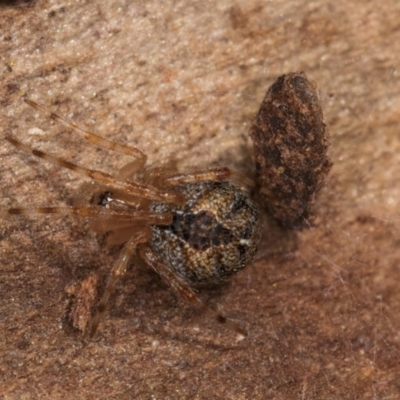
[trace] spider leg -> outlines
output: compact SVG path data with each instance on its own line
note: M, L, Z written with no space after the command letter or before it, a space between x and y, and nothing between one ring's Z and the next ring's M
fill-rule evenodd
M137 148L135 147L120 144L116 142L107 139L94 133L85 130L57 114L50 111L45 107L33 101L25 99L24 101L29 105L36 109L50 114L50 118L59 123L82 135L86 140L95 145L130 156L136 157L135 163L130 164L135 167L131 169L135 170L135 172L141 169L145 165L147 158L147 156Z
M26 152L65 168L87 176L97 182L105 184L115 189L131 195L152 200L178 204L182 204L184 201L184 196L181 194L173 191L159 190L153 187L137 183L131 180L118 180L110 174L101 171L89 169L72 163L61 158L56 157L39 150L34 149L10 136L4 138L14 146L23 150Z
M164 187L165 185L166 178L176 175L178 171L176 160L170 160L168 163L161 166L146 168L143 178L146 183L152 186L160 187Z
M162 278L175 292L180 297L191 304L199 307L201 311L205 312L220 323L227 324L228 327L233 330L244 336L247 336L247 331L242 327L206 305L197 295L185 281L159 260L148 245L141 245L139 248L139 254Z
M139 243L147 242L151 236L151 229L148 227L137 233L137 235L131 237L129 241L125 244L118 258L115 262L112 268L110 277L107 283L105 290L97 308L96 313L92 321L90 331L90 337L93 337L96 332L97 328L106 308L106 306L110 296L114 291L117 283L120 278L126 271L129 261L134 254Z
M130 229L134 228L136 230L141 230L148 222L137 220L124 220L120 218L115 218L111 217L109 218L102 218L91 220L90 225L91 229L97 233L102 234L109 232L112 232L126 229ZM167 220L164 220L165 223L167 226ZM126 240L122 243L125 243L129 240ZM170 221L169 217L168 221Z
M127 227L123 228L118 228L109 232L106 242L108 246L123 245L133 236L138 234L136 233L144 229L144 223L142 223L138 222L135 226L131 225Z
M134 161L127 164L122 167L118 172L118 177L124 179L128 179L134 176L134 174L140 170L144 167L144 162L143 164L141 160L134 160Z
M55 214L72 215L91 218L99 218L103 217L117 224L118 222L127 224L131 227L141 221L156 225L170 225L172 222L172 217L171 213L167 212L164 213L138 210L120 211L115 211L99 206L79 206L77 207L48 207L26 208L20 208L0 209L0 215L8 214L13 215L44 214Z
M254 182L250 179L243 175L237 172L233 171L226 167L209 167L209 168L198 170L188 173L178 173L171 176L165 179L166 186L170 185L173 186L179 185L183 183L193 183L207 181L221 181L231 179L245 186L251 187L254 186Z

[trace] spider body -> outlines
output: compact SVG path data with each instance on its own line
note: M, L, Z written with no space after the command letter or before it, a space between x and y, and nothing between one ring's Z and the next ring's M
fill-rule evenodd
M110 298L121 276L125 273L132 258L138 253L145 262L156 271L178 296L207 313L219 322L244 335L246 331L240 326L204 304L191 287L199 284L218 283L227 279L250 263L256 252L261 230L258 208L251 200L245 186L249 183L247 179L224 167L207 168L186 173L178 173L175 168L144 168L146 156L136 147L122 145L82 129L54 113L50 113L51 118L78 133L91 143L133 157L134 161L115 174L111 174L81 166L31 147L10 136L5 138L10 144L35 156L81 174L102 185L100 197L94 196L89 206L65 207L16 208L0 210L0 214L68 214L92 219L91 227L99 233L109 233L108 239L110 244L124 244L118 258L113 264L109 278L90 327L90 336L94 335ZM26 100L29 105L38 110L47 111L44 107L32 101Z
M160 212L172 212L173 222L168 226L152 226L152 236L148 243L151 249L175 272L182 278L194 285L222 282L241 270L251 261L255 254L260 237L260 222L258 209L243 189L229 181L223 182L202 182L181 185L175 189L183 194L186 200L184 205L176 206L163 203L155 203L151 206L152 210Z

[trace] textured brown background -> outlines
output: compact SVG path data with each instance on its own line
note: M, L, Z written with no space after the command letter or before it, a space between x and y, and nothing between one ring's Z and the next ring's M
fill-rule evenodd
M38 147L92 166L114 171L128 160L103 150L98 150L21 102L25 95L109 138L136 144L147 153L152 164L177 156L183 167L219 162L247 173L251 171L251 146L247 131L268 86L281 74L301 70L318 83L332 137L330 155L334 163L329 184L319 195L316 207L319 216L315 228L301 233L286 232L269 223L261 257L225 287L203 292L201 297L247 327L251 335L241 342L233 334L178 300L156 275L143 266L134 266L122 281L95 340L87 343L67 322L70 286L91 274L99 274L102 282L117 254L89 231L86 222L52 216L1 218L0 243L0 395L7 399L81 398L194 399L400 399L400 286L399 161L400 83L397 71L400 51L400 2L387 0L384 7L364 0L312 1L104 1L38 1L26 8L0 8L0 129ZM1 207L69 204L78 197L85 179L17 151L2 140L0 144Z

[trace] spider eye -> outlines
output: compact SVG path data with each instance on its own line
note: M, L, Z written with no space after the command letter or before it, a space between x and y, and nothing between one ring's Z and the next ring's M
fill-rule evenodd
M97 205L104 206L106 207L108 204L112 199L112 192L108 191L100 195L99 198Z

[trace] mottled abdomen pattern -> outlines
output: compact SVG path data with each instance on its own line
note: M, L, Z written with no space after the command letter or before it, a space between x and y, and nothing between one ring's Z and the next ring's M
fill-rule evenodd
M303 72L295 72L279 77L267 92L256 117L251 133L254 144L254 150L258 179L264 202L274 217L287 227L299 229L310 224L309 220L312 215L312 206L317 192L325 183L332 164L327 154L327 150L330 143L330 137L324 121L323 112L315 83L309 81Z
M173 223L169 226L152 226L153 235L148 244L162 261L184 279L192 284L217 283L225 280L248 265L255 255L260 238L260 218L258 208L251 200L246 191L231 182L205 182L180 185L175 189L187 196L185 206L173 206L162 203L153 203L152 210L162 212L169 211L173 213Z

